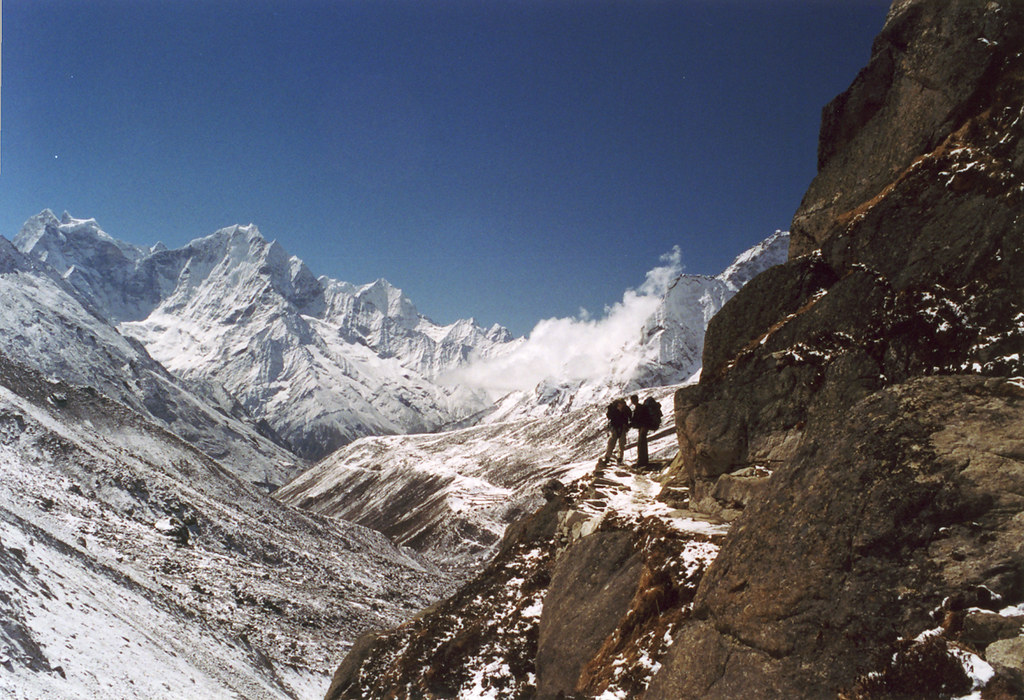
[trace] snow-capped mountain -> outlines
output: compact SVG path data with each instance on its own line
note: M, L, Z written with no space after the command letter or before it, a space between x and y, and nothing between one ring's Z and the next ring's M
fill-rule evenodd
M534 334L519 347L491 360L481 360L477 367L513 368L521 357L556 352L564 353L562 365L531 389L513 391L496 402L480 420L484 422L499 422L511 419L559 414L587 405L607 403L613 397L631 393L643 388L679 384L699 376L706 328L711 318L748 281L761 272L785 261L788 253L789 233L777 231L762 242L739 255L727 269L715 276L676 274L664 292L653 299L627 294L622 303L602 322L573 325L569 334L584 333L603 342L604 336L615 335L625 323L628 336L621 345L604 356L593 358L589 347L583 347L577 355L563 343L552 343ZM596 358L598 367L582 373L578 371L580 365L594 364Z
M463 387L439 386L431 377L460 365L471 355L488 357L514 345L510 334L499 325L486 330L467 320L440 327L421 315L400 291L382 279L362 287L314 275L300 259L288 255L279 243L266 241L255 226L232 226L172 251L159 246L147 251L112 239L92 220L75 219L66 214L59 220L48 210L30 220L14 241L19 249L49 263L126 335L143 342L150 354L174 374L193 384L222 387L258 419L264 420L302 457L320 457L362 435L431 431L483 408L485 397Z
M789 232L777 231L762 242L740 254L727 269L715 277L681 274L669 289L657 311L644 322L640 343L639 360L632 369L622 390L679 383L700 371L705 331L712 316L748 281L765 270L786 261L788 254Z
M92 388L138 412L191 443L246 480L279 484L295 474L296 457L272 441L270 431L259 431L243 408L227 394L206 386L201 399L149 356L140 344L119 334L75 287L49 267L18 252L10 242L0 236L0 353L49 377ZM68 268L72 277L80 268Z

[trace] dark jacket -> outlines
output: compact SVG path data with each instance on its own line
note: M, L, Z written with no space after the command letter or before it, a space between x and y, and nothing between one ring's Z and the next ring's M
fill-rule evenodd
M632 412L627 405L618 403L613 403L607 407L606 414L613 428L621 429L630 425L632 416Z

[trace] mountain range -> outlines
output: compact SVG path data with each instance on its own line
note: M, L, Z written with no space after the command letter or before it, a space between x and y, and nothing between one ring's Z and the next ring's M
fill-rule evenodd
M277 242L268 242L254 225L228 227L173 251L159 245L146 250L110 237L94 220L55 215L47 210L30 219L14 239L15 247L54 271L122 335L142 343L149 355L198 394L219 403L234 402L273 439L302 459L318 459L361 436L429 432L467 420L497 420L566 409L573 401L582 406L634 388L683 382L700 368L699 353L707 321L748 278L785 258L789 235L779 232L741 256L719 277L679 275L627 343L607 359L606 374L563 379L564 371L547 378L538 387L499 399L470 381L452 381L451 374L467 367L513 361L531 339L515 339L500 325L485 329L466 319L441 327L422 315L402 292L384 280L360 286L315 275Z
M265 422L288 448L301 458L317 458L362 435L431 431L481 409L485 399L463 389L440 386L429 379L464 362L471 352L486 357L512 342L509 332L497 326L486 331L468 320L440 327L419 314L405 295L382 279L361 287L313 275L303 262L287 254L279 243L267 241L254 226L233 226L172 251L159 246L147 251L111 238L93 221L44 213L30 219L13 241L19 249L51 266L125 336L141 341L153 358L203 395L209 386L230 393L255 420Z

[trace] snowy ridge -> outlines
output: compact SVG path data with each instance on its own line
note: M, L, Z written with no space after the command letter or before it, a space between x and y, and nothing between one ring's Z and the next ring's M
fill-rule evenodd
M715 277L723 282L734 292L738 290L756 276L770 267L783 263L787 259L789 247L789 232L777 231L763 241L740 254L727 269Z
M562 320L563 330L557 334L554 321L542 322L523 344L491 360L485 359L454 375L473 383L476 375L514 375L517 370L534 366L533 356L557 355L563 363L533 387L515 389L499 399L482 420L490 422L563 413L588 404L605 403L613 398L644 388L684 383L699 376L706 327L711 318L747 282L761 272L788 259L789 233L779 231L737 257L727 269L715 277L678 273L678 265L652 270L648 279L675 270L666 286L652 285L639 293L627 292L623 300L600 322ZM624 338L619 346L595 356L591 348L602 346L611 336Z
M683 274L678 277L668 291L658 309L644 324L639 359L622 391L631 390L637 387L664 385L685 381L700 370L705 331L712 316L748 281L768 268L786 261L788 254L789 233L777 231L767 239L739 255L727 269L715 277L707 277Z
M438 386L431 378L464 362L472 355L491 356L512 345L510 333L498 326L486 330L467 320L440 327L422 316L402 293L383 279L359 287L324 277L317 279L300 259L288 255L278 242L268 242L254 225L228 227L173 251L158 246L149 251L116 242L94 223L44 212L30 220L15 240L20 250L56 265L56 269L123 333L142 342L157 361L193 385L222 387L258 420L264 421L302 457L319 457L362 435L428 431L475 413L486 405L483 394L461 387Z
M607 436L604 406L590 405L558 416L516 419L436 434L363 438L344 447L275 492L275 497L300 508L358 523L379 530L399 544L413 548L441 566L464 576L490 557L507 524L540 505L542 485L551 479L570 482L593 470L596 461L604 452ZM651 443L651 459L671 459L677 450L673 433ZM654 395L661 403L664 416L671 416L674 386L643 392L640 396ZM661 432L669 428L672 420L666 417Z

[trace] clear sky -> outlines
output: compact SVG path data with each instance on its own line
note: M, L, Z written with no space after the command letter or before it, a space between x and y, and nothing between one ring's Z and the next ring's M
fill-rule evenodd
M883 0L3 0L0 156L0 234L11 239L26 219L46 208L96 220L111 235L138 245L179 246L231 223L254 223L317 273L359 284L384 277L405 291L423 314L443 323L470 316L526 334L540 319L601 313L678 244L686 272L716 274L738 253L788 224L814 173L821 110L865 65L890 3Z

